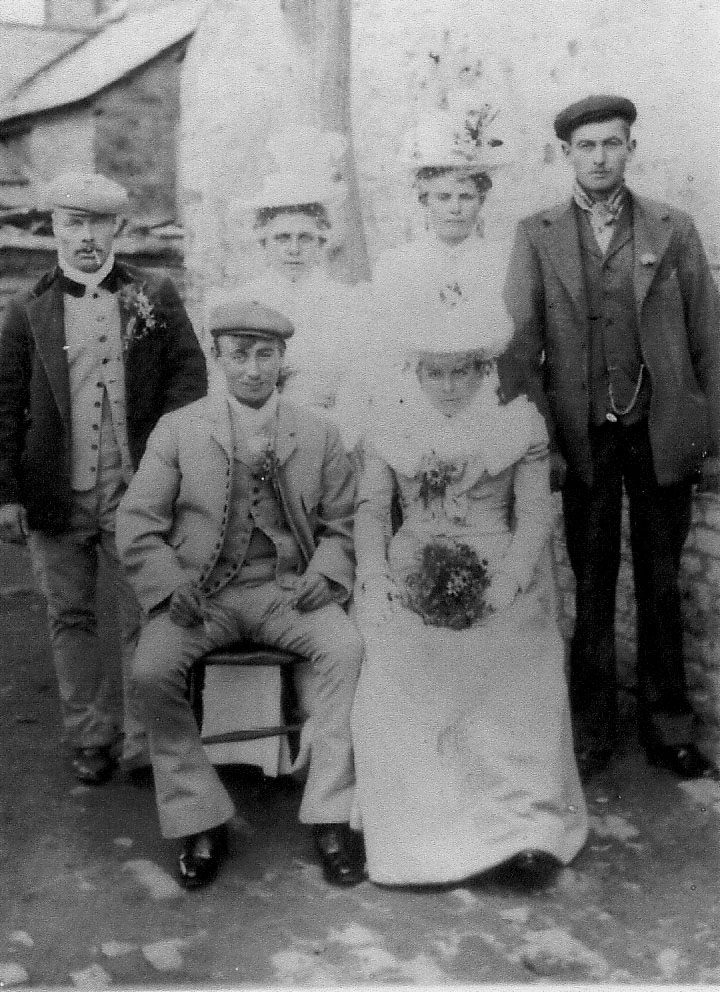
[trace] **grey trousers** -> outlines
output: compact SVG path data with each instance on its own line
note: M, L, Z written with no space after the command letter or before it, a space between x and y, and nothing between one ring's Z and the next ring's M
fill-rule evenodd
M124 487L118 474L106 472L101 483L89 492L75 493L70 530L58 536L49 536L38 531L31 532L29 543L35 572L46 599L54 665L58 682L65 741L72 748L113 746L122 736L122 761L128 768L148 764L147 743L143 727L124 687L128 685L134 652L141 626L141 612L135 596L120 567L115 542L115 511ZM96 601L98 572L101 558L107 567L117 608L119 632L119 651L102 653L99 637Z
M350 715L364 649L359 631L339 605L332 604L304 614L287 605L289 593L273 581L254 586L234 583L212 598L206 622L187 629L173 624L166 609L150 617L142 632L133 669L132 690L143 715L149 738L161 832L167 838L181 837L207 830L228 820L234 814L233 804L205 753L186 693L187 676L190 665L207 651L245 636L264 644L294 651L309 659L302 676L301 696L310 711L302 742L309 743L309 769L300 811L300 820L305 823L348 822L354 795L354 770L351 739Z

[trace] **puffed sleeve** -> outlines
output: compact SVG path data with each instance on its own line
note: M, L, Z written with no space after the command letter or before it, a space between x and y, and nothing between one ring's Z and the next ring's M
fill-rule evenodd
M513 481L514 487L514 508L513 537L501 569L516 577L520 588L524 590L529 586L540 555L552 532L555 514L549 479L549 457L548 436L544 421L537 409L533 407L533 430L530 444L526 452L515 465Z
M358 580L370 574L387 574L387 548L391 533L391 508L395 485L394 475L392 470L370 445L365 452L363 473L360 482L354 529Z

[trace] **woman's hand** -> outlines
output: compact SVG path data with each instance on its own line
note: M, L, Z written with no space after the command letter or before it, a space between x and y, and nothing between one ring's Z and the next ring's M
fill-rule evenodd
M489 607L496 612L507 608L512 604L519 590L519 584L517 579L512 573L500 570L492 578L486 593L486 602Z

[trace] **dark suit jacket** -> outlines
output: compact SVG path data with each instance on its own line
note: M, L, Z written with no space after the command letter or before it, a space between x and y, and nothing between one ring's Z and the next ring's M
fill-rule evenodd
M660 485L669 485L688 477L697 469L705 453L720 449L720 298L692 218L678 210L633 194L634 242L634 286L642 355L652 387L649 428L655 471ZM505 289L506 303L515 323L516 334L510 350L513 361L524 369L529 394L545 412L553 446L563 454L572 470L588 484L593 483L589 436L588 368L590 331L576 212L571 201L522 220L518 226Z
M65 346L63 293L59 268L47 273L27 296L10 302L0 337L0 504L17 501L26 507L30 527L54 534L67 530L71 504L70 388ZM129 448L135 468L139 464L148 436L160 416L205 395L208 386L205 358L175 287L169 279L146 274L117 263L110 274L113 290L131 282L144 286L157 318L152 332L132 340L125 355L126 417ZM124 326L129 316L121 312Z

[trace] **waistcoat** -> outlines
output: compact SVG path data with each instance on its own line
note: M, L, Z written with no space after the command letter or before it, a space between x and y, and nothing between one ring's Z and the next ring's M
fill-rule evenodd
M292 587L295 578L305 570L305 563L301 550L288 524L279 498L270 479L262 477L261 465L262 455L250 449L234 421L234 464L228 516L223 545L218 561L204 584L205 592L213 595L232 581L255 583L276 579L281 586Z
M132 477L132 465L127 441L125 407L125 382L121 335L121 320L117 297L99 287L93 291L89 290L80 298L65 293L63 299L71 405L71 455L72 489L85 492L95 486L99 470L101 445L104 456L111 455L110 448L116 447L125 482L129 483Z
M650 385L647 369L643 375L643 381L635 405L627 415L613 414L608 387L611 380L616 407L623 409L632 401L642 362L633 277L634 251L632 208L628 201L616 222L612 239L604 256L596 241L587 215L577 207L581 251L591 332L589 377L590 381L590 422L596 426L614 418L625 424L635 423L647 416L649 409ZM610 381L609 367L615 367Z

